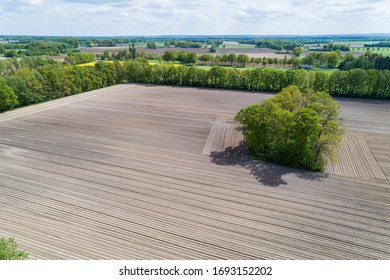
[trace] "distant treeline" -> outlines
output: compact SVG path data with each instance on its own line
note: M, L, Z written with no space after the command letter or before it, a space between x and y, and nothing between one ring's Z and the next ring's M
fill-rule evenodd
M354 69L347 71L336 71L329 75L323 72L306 71L302 69L298 70L278 70L267 68L250 69L241 71L235 69L217 66L207 70L195 67L177 66L170 64L160 64L150 65L145 58L138 58L121 62L108 62L100 61L94 66L87 67L71 66L48 59L37 58L13 59L0 61L0 111L75 94L120 83L133 82L172 85L205 87L265 91L271 91L276 92L289 85L296 85L301 90L309 90L329 92L333 95L342 96L378 98L390 98L390 70L370 70Z
M4 54L5 57L19 57L30 56L49 55L53 56L58 55L65 53L74 52L75 50L72 44L66 42L44 41L33 41L28 43L6 44L0 44L0 54Z
M167 46L171 46L171 45L176 47L177 48L202 48L206 45L205 44L200 42L186 41L182 41L173 40L169 41L166 41L164 45Z
M0 44L0 54L2 54L6 57L16 57L37 56L44 55L55 56L69 53L80 52L77 48L81 46L86 47L98 46L103 47L113 47L119 44L131 43L129 40L109 39L90 39L62 38L58 38L50 40L34 40L25 38L24 40Z
M383 47L387 48L390 47L390 42L381 42L377 43L369 44L364 44L364 47Z
M329 43L330 44L326 44L323 46L323 50L332 51L340 50L341 51L350 51L350 47L347 45L343 44L339 44Z
M291 50L291 51L296 47L301 45L300 43L296 41L276 40L259 40L261 41L256 41L255 44L257 48L268 48L276 50Z

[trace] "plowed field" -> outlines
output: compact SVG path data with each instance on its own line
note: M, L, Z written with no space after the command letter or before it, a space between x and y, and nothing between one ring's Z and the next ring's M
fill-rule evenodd
M235 113L243 107L268 98L269 94L173 87L138 85L120 85L0 114L0 236L14 237L22 249L27 250L32 258L39 259L390 259L390 102L338 99L344 108L348 133L366 141L352 150L359 151L363 147L370 160L376 163L376 171L385 177L377 178L313 173L249 160L236 124L232 120Z

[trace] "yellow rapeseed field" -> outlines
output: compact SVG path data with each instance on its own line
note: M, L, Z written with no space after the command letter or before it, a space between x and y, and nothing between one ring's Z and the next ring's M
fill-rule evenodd
M89 63L78 64L77 66L83 67L90 66L95 66L96 62L87 62Z
M90 62L86 63L78 64L76 65L82 67L91 66L96 66L94 65L98 62ZM180 64L175 63L173 64L165 64L168 65L172 65L176 67L182 66L184 65ZM147 62L151 65L161 64L162 63L152 62ZM113 63L113 61L107 61L105 62L112 63ZM121 62L122 64L125 62Z

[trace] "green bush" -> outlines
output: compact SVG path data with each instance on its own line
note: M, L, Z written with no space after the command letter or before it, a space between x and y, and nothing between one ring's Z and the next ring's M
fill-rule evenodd
M5 238L1 238L0 241L0 260L24 260L28 258L28 253L25 252L21 250L18 250L17 245L13 238L9 238L8 240Z

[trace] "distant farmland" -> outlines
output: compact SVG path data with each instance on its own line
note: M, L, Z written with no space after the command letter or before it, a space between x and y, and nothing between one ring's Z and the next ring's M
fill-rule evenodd
M318 174L249 160L236 123L231 120L240 108L266 99L271 95L261 93L145 85L118 85L0 114L0 236L14 237L20 248L29 252L31 257L37 259L390 259L390 102L350 99L337 99L344 109L348 135L347 150L339 152L344 157L328 169L332 174ZM356 172L345 171L340 165L350 165Z
M199 55L203 54L218 55L234 53L237 54L246 54L250 57L258 58L269 57L282 59L286 56L291 59L291 54L276 54L277 51L272 49L266 48L248 48L246 45L240 49L239 45L233 48L228 47L224 48L220 47L216 53L210 53L209 48L161 48L155 49L141 48L137 48L137 51L156 54L160 56L164 54L168 50L174 50L178 52L184 51L185 52L194 52ZM115 47L104 47L84 48L80 48L81 53L93 53L97 54L102 55L106 50L110 52L117 52L121 50L128 50L128 46L119 46Z

